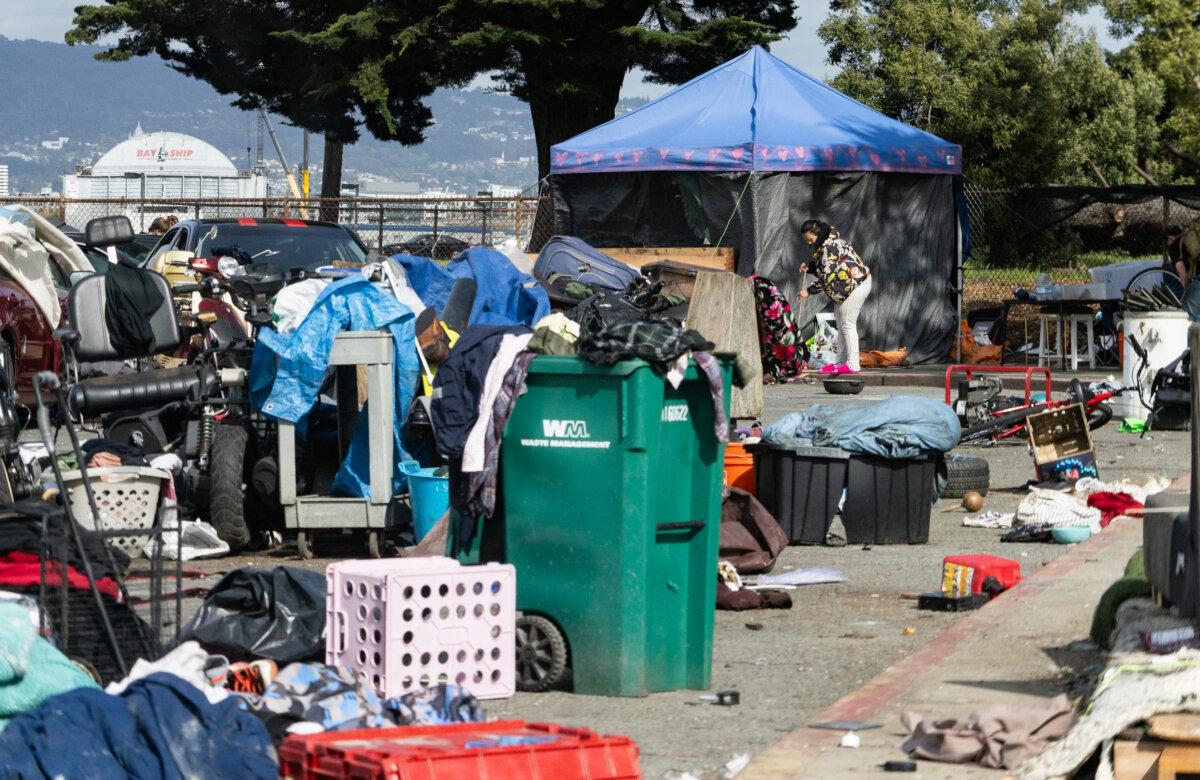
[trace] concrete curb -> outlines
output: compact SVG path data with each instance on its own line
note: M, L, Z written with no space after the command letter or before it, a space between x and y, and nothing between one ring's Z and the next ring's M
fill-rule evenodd
M1141 520L1121 520L1110 525L1105 531L1078 545L1022 581L1018 587L965 618L928 642L914 654L889 668L860 688L843 697L809 720L813 722L832 720L871 720L891 702L920 687L927 672L960 650L963 644L994 632L997 625L1025 607L1026 603L1060 582L1065 576L1102 551L1134 534L1141 534ZM738 775L739 780L757 780L769 778L797 777L805 770L806 764L828 747L831 732L801 726L758 754L744 771ZM1170 489L1175 489L1185 478L1181 477Z

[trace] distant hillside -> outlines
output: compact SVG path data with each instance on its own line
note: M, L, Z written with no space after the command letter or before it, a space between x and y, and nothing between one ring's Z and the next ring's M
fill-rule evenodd
M231 108L229 101L203 82L183 76L156 58L138 58L121 64L94 61L95 48L26 40L16 41L0 37L0 72L5 74L6 105L0 113L0 164L9 164L14 191L35 191L48 184L58 190L61 174L73 171L77 165L90 162L129 134L140 121L145 130L175 130L195 135L219 147L242 169L256 153L257 132L256 115ZM423 187L473 193L489 184L526 187L536 183L535 149L527 106L507 95L474 90L442 90L429 99L436 121L422 146L407 148L366 138L346 150L344 182L354 182L364 172L388 179L420 182ZM297 165L301 157L301 131L274 120L290 164ZM319 175L322 139L314 136L309 154ZM43 142L65 138L62 148L44 148ZM265 158L273 161L276 157L268 139L265 144ZM621 107L625 111L645 101L634 101Z

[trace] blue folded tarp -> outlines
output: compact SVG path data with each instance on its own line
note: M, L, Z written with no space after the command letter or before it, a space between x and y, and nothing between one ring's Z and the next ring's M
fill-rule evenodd
M913 396L896 396L874 403L839 406L813 405L808 411L789 414L763 430L763 442L788 447L805 446L836 447L847 451L878 456L891 459L909 459L918 457L924 452L945 452L957 445L961 432L960 423L952 408L938 400Z
M292 334L282 334L265 328L260 332L251 367L251 400L265 415L292 422L300 422L316 404L329 364L329 356L338 332L388 330L394 337L394 391L395 405L393 494L402 492L408 482L399 464L410 458L401 443L401 430L411 402L420 368L415 345L414 315L408 308L361 276L353 276L330 285L321 292L309 313ZM370 493L369 470L369 417L365 406L360 414L347 456L334 479L333 492L336 496L368 497Z
M477 291L470 319L470 325L532 325L550 313L549 297L533 277L518 270L506 256L489 247L472 247L459 254L444 268L428 258L397 254L394 259L405 268L410 286L427 306L432 306L441 317L454 282L460 278L472 278L476 281Z

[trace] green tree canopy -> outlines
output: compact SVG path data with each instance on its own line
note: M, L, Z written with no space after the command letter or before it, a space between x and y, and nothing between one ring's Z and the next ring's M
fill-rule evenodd
M1069 16L1083 5L1042 0L835 0L818 34L829 45L829 61L842 68L833 85L879 110L963 145L966 175L979 182L1000 185L1083 182L1123 183L1137 179L1139 163L1157 150L1159 128L1155 119L1162 102L1162 88L1155 76L1136 64L1122 68L1111 66L1096 41L1069 23Z
M771 44L795 25L794 0L619 0L445 0L436 16L436 28L422 31L444 41L448 58L476 73L492 73L499 87L530 105L538 153L539 175L548 174L550 146L613 118L624 78L634 68L642 68L652 82L679 84L756 44ZM378 0L354 16L306 39L317 47L362 53L354 79L363 92L388 100L395 89L385 66L398 44L403 45L414 30L408 0Z
M105 5L79 6L67 43L93 43L115 36L115 42L97 56L104 61L156 54L181 73L209 82L219 93L234 96L233 105L245 109L265 108L295 125L326 136L326 160L323 172L322 195L339 195L341 174L341 145L358 140L362 126L376 137L409 145L421 143L433 116L423 101L439 84L449 84L471 74L457 74L432 35L416 34L420 29L433 27L439 3L433 0L399 2L391 17L393 24L405 23L409 30L403 44L365 65L352 47L313 45L306 36L364 22L355 15L371 4L363 0L107 0ZM389 84L385 96L376 92L379 80Z
M1163 86L1164 98L1157 120L1161 126L1163 148L1170 153L1172 162L1185 163L1188 175L1195 176L1200 169L1196 156L1200 153L1200 3L1195 0L1104 0L1104 7L1111 24L1111 32L1118 37L1132 37L1133 41L1120 58L1129 68L1137 68L1157 78Z

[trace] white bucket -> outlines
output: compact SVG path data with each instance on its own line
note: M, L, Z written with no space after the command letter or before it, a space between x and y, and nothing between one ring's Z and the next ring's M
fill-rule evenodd
M1165 311L1163 312L1126 313L1122 326L1124 342L1122 385L1133 388L1140 372L1140 383L1145 401L1150 402L1149 392L1156 370L1174 362L1187 348L1189 320L1183 311ZM1148 415L1148 410L1142 403L1137 393L1130 392L1120 396L1122 417L1145 419ZM1131 334L1147 353L1147 365L1143 368L1141 359L1129 343Z

